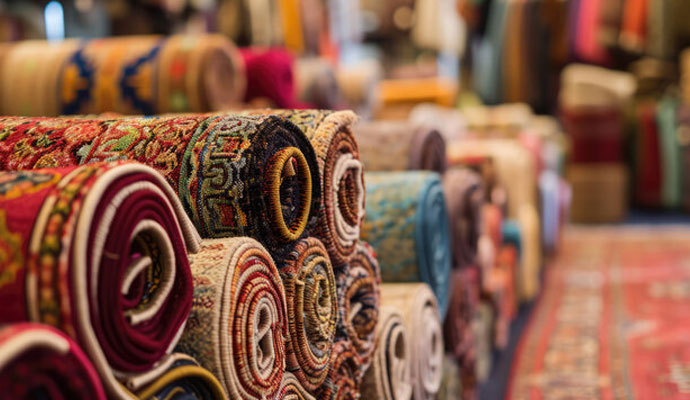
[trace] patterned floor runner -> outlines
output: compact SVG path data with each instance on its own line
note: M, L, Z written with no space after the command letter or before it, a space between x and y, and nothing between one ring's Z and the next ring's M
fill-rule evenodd
M690 228L666 227L628 227L615 228L570 228L566 235L562 253L548 271L542 295L522 339L514 362L508 395L509 399L690 399Z

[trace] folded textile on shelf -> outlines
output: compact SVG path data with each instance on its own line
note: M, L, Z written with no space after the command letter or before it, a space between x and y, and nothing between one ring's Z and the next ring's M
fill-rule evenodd
M435 399L440 388L443 371L444 343L439 312L436 299L428 285L421 283L409 284L393 284L383 283L381 289L382 307L388 307L399 311L403 317L407 331L411 380L414 399Z
M358 356L358 362L363 370L368 369L374 349L375 330L379 319L380 291L381 276L379 266L372 249L365 242L360 242L350 263L336 272L339 304L339 316L337 328L337 338L349 340Z
M0 169L12 170L84 164L96 161L129 158L145 163L162 173L178 194L186 211L203 237L250 236L261 240L273 256L282 256L290 248L290 242L302 237L309 220L316 220L320 195L318 168L312 146L304 135L294 124L275 116L217 115L170 115L144 118L34 118L12 117L0 118L0 129L7 133L0 138Z
M137 163L119 161L108 163L92 163L85 166L0 173L0 229L3 245L0 266L0 303L13 305L0 311L0 323L23 321L42 322L60 329L78 342L92 361L111 397L126 398L130 395L116 380L146 371L166 355L178 340L192 305L193 284L187 254L198 251L200 240L173 190L154 169Z
M169 37L151 36L136 36L98 39L85 41L67 40L58 45L47 41L26 41L5 47L0 68L0 108L5 115L55 116L69 114L86 114L112 111L125 114L152 114L170 112L200 112L224 109L242 100L246 86L243 61L233 43L221 35L178 35ZM34 64L37 68L25 68Z
M316 398L314 397L302 387L298 380L293 374L289 372L285 372L284 374L282 383L276 396L276 400L316 400Z
M246 237L203 240L200 252L190 257L191 267L194 278L194 303L185 329L176 350L190 355L217 377L230 398L253 399L273 398L280 388L286 364L285 338L288 334L288 319L285 294L278 270L265 248L256 240Z
M443 173L446 168L445 140L436 129L404 120L396 121L391 120L360 123L354 126L354 131L360 151L360 157L367 171L376 171L427 170ZM385 148L385 152L380 150Z
M310 237L297 242L287 257L278 264L286 295L288 319L288 331L286 351L287 359L286 370L292 373L299 381L302 387L312 394L324 383L328 373L331 352L336 332L336 325L339 311L335 277L326 249L318 239Z
M411 171L409 172L388 172L366 173L365 178L367 185L366 201L367 217L363 227L362 239L367 241L376 249L383 282L424 282L430 285L436 296L443 317L445 314L448 303L451 263L450 237L446 204L439 175L433 172Z
M333 264L336 268L349 261L355 250L360 234L360 227L364 214L364 194L363 170L359 157L358 147L352 132L352 125L358 117L351 111L305 110L258 110L247 112L251 114L272 114L285 118L302 130L313 146L317 160L321 186L319 216L319 224L308 234L318 237L327 248Z
M484 200L484 190L481 176L477 173L468 168L450 168L443 177L443 187L448 210L452 243L453 263L454 268L477 263L477 244L482 231L481 226L482 216L481 211Z
M14 323L0 327L0 386L2 390L0 397L8 399L28 399L40 394L52 399L105 400L106 396L98 375L90 360L73 340L55 329L45 325L29 323Z
M152 400L174 398L182 398L192 400L218 400L226 398L223 388L218 380L207 370L199 366L195 359L187 355L179 353L173 353L164 359L152 370L128 379L126 384L136 395L141 400Z
M412 395L412 387L410 371L410 363L411 359L409 346L410 338L401 312L394 308L386 307L381 307L379 311L379 322L376 328L375 341L375 348L370 368L366 372L362 383L361 392L364 399L394 400L409 400Z

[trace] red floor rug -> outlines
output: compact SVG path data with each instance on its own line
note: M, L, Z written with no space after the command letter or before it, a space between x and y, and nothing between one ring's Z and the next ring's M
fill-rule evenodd
M623 227L619 228L572 228L567 232L562 252L548 271L543 293L520 343L513 367L508 395L510 399L690 399L690 229Z

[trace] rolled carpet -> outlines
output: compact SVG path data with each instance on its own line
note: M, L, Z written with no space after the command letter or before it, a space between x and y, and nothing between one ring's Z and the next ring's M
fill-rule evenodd
M317 237L326 245L333 265L337 267L350 261L360 235L360 227L364 214L364 200L365 192L363 178L363 169L360 161L357 143L352 133L352 125L358 117L351 111L295 110L260 110L249 113L271 113L287 119L301 129L312 144L317 158L321 187L319 215L319 223L309 234Z
M412 393L412 387L410 371L410 356L409 343L411 339L408 334L404 319L397 309L386 307L381 307L379 313L379 322L376 328L375 351L373 355L371 367L366 371L362 384L361 393L364 399L396 400L410 400Z
M279 265L280 272L285 290L289 323L286 349L287 357L287 368L307 391L314 392L322 385L328 374L330 357L336 331L336 323L338 319L338 299L336 295L336 283L332 267L326 249L317 238L307 238L297 242L293 249Z
M317 165L312 146L304 135L294 124L274 116L202 115L138 118L32 118L12 117L0 118L0 128L5 134L0 137L0 169L11 170L84 164L96 161L129 158L145 163L162 173L178 194L186 211L203 237L251 236L260 239L274 256L282 256L289 250L291 242L301 237L311 214L317 215L320 193Z
M367 190L366 199L367 218L363 226L362 239L367 241L376 249L383 282L425 282L431 287L437 297L442 316L445 315L448 303L451 263L451 253L447 210L439 175L433 172L414 171L393 173L388 172L366 173Z
M165 359L153 370L127 380L127 386L131 388L139 399L145 400L172 399L199 400L211 400L222 399L226 397L223 388L217 379L207 370L201 367L192 357L179 353L173 353Z
M379 316L380 294L380 269L372 249L365 242L360 242L350 264L346 268L342 268L337 275L338 281L339 316L337 336L349 340L358 356L358 361L364 371L369 367L374 349L375 332Z
M481 228L482 218L481 212L484 201L484 190L481 176L477 173L468 168L451 168L443 176L443 187L448 209L452 244L453 264L455 268L477 263L477 243L482 232Z
M284 290L278 270L269 254L258 241L246 237L203 240L201 252L190 257L191 267L194 278L194 303L184 332L176 350L191 355L218 378L230 398L253 399L273 398L280 388L286 363L285 350L285 338L288 334L288 317Z
M333 345L333 349L331 354L330 369L327 380L320 389L317 397L320 399L341 400L354 400L359 398L359 389L361 382L363 372L359 363L357 354L351 344L348 340L339 340Z
M248 47L239 50L244 61L247 85L244 98L247 102L257 99L264 98L270 100L275 107L282 108L293 108L299 106L297 99L293 56L287 50L279 48L268 48Z
M6 47L0 70L0 102L4 115L54 116L64 114L85 114L107 112L148 115L169 112L200 112L224 109L242 100L246 86L243 62L232 42L219 35L185 35L172 37L146 36L119 37L84 41L68 40L58 45L45 41L29 41Z
M281 400L316 400L316 398L314 397L301 386L298 379L294 375L289 372L285 372L283 378L280 388L276 396L276 399Z
M77 167L0 173L0 233L3 256L0 260L0 303L13 305L0 311L0 323L24 321L41 322L58 328L77 341L92 360L111 398L128 398L129 394L115 379L147 371L169 352L178 340L192 305L192 278L186 253L199 251L199 239L174 192L157 172L141 164L121 162L95 163Z
M299 99L314 108L318 109L333 110L342 107L342 98L334 67L331 62L323 58L317 57L305 57L297 59L295 65L297 94Z
M438 130L422 125L414 124L408 121L376 121L354 125L354 133L359 147L360 157L367 171L428 170L443 173L446 168L446 159L445 142Z
M384 283L381 287L382 308L387 307L397 310L401 313L405 322L409 340L409 358L411 379L414 399L435 399L440 388L443 371L444 344L440 319L436 299L428 285L422 283L408 284L390 284Z
M89 399L105 400L106 396L97 373L90 361L76 343L64 334L48 326L30 323L16 323L0 327L0 386L2 390L0 397L8 399L33 399L39 397L53 399Z

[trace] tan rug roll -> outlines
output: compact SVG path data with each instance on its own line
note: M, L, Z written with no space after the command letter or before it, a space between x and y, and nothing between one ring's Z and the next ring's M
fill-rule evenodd
M403 317L409 335L410 367L411 379L413 390L413 400L435 399L441 385L444 353L444 345L439 312L435 296L427 284L420 283L399 283L397 284L382 284L381 289L382 307L388 307L398 310Z

